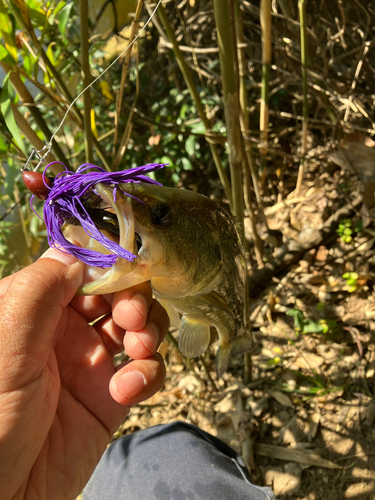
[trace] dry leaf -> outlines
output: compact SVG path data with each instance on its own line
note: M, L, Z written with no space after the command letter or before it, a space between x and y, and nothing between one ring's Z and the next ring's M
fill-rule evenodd
M320 414L317 412L315 412L309 416L306 425L305 430L307 439L310 441L315 438L318 428L320 420Z
M287 407L294 408L294 406L289 396L286 394L279 391L271 391L273 390L269 391L269 395L271 396L280 404Z
M324 459L317 454L296 449L290 449L279 446L260 443L254 445L254 452L256 454L270 458L274 458L287 461L292 461L303 464L332 469L342 469L342 467L328 460Z
M305 353L304 355L299 357L294 361L293 366L296 366L301 369L315 369L320 367L324 362L324 358L313 353Z
M304 430L305 426L304 421L295 416L281 429L279 440L284 444L288 444L293 447L296 447L299 441L301 441L305 436Z

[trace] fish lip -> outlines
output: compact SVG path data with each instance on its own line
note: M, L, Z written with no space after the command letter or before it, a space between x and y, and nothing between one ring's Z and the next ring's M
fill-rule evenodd
M137 257L139 251L136 243L135 234L135 222L134 213L129 198L125 196L119 196L118 189L116 195L116 201L114 198L114 189L102 183L99 183L94 186L94 190L97 195L114 210L119 226L119 246L129 251Z

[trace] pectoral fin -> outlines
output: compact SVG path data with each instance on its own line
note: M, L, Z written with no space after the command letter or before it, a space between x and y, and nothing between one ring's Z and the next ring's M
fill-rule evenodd
M180 328L180 316L178 312L173 306L170 302L166 301L167 300L157 299L166 311L170 319L170 323L172 327L173 326L178 329Z
M181 328L179 334L179 348L182 354L187 357L197 357L204 353L209 345L211 336L210 335L210 326L185 317L183 315L181 322Z

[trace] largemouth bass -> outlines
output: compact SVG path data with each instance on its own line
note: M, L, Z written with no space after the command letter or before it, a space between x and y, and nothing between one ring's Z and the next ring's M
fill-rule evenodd
M210 342L210 325L218 329L219 345L216 358L216 368L219 378L227 368L230 355L243 353L253 349L254 342L244 314L245 284L246 271L242 245L233 219L219 204L202 195L186 190L141 183L120 184L115 194L110 186L99 183L95 187L95 191L103 201L106 208L112 211L92 209L90 214L97 226L109 238L137 256L132 262L120 257L109 270L87 266L82 293L89 295L112 293L146 281L150 282L155 297L166 309L173 325L179 327L179 348L184 356L194 357L204 354ZM105 253L109 253L102 245L72 224L64 232L65 236L78 240L82 246Z

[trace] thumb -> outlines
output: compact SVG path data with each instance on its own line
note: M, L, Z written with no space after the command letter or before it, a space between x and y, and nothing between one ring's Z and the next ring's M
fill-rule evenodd
M19 272L6 281L6 287L0 307L0 348L4 348L9 352L26 354L34 353L44 346L44 348L49 347L51 340L61 317L63 308L69 304L82 282L83 274L83 264L70 254L66 254L54 249L50 249L37 261Z

